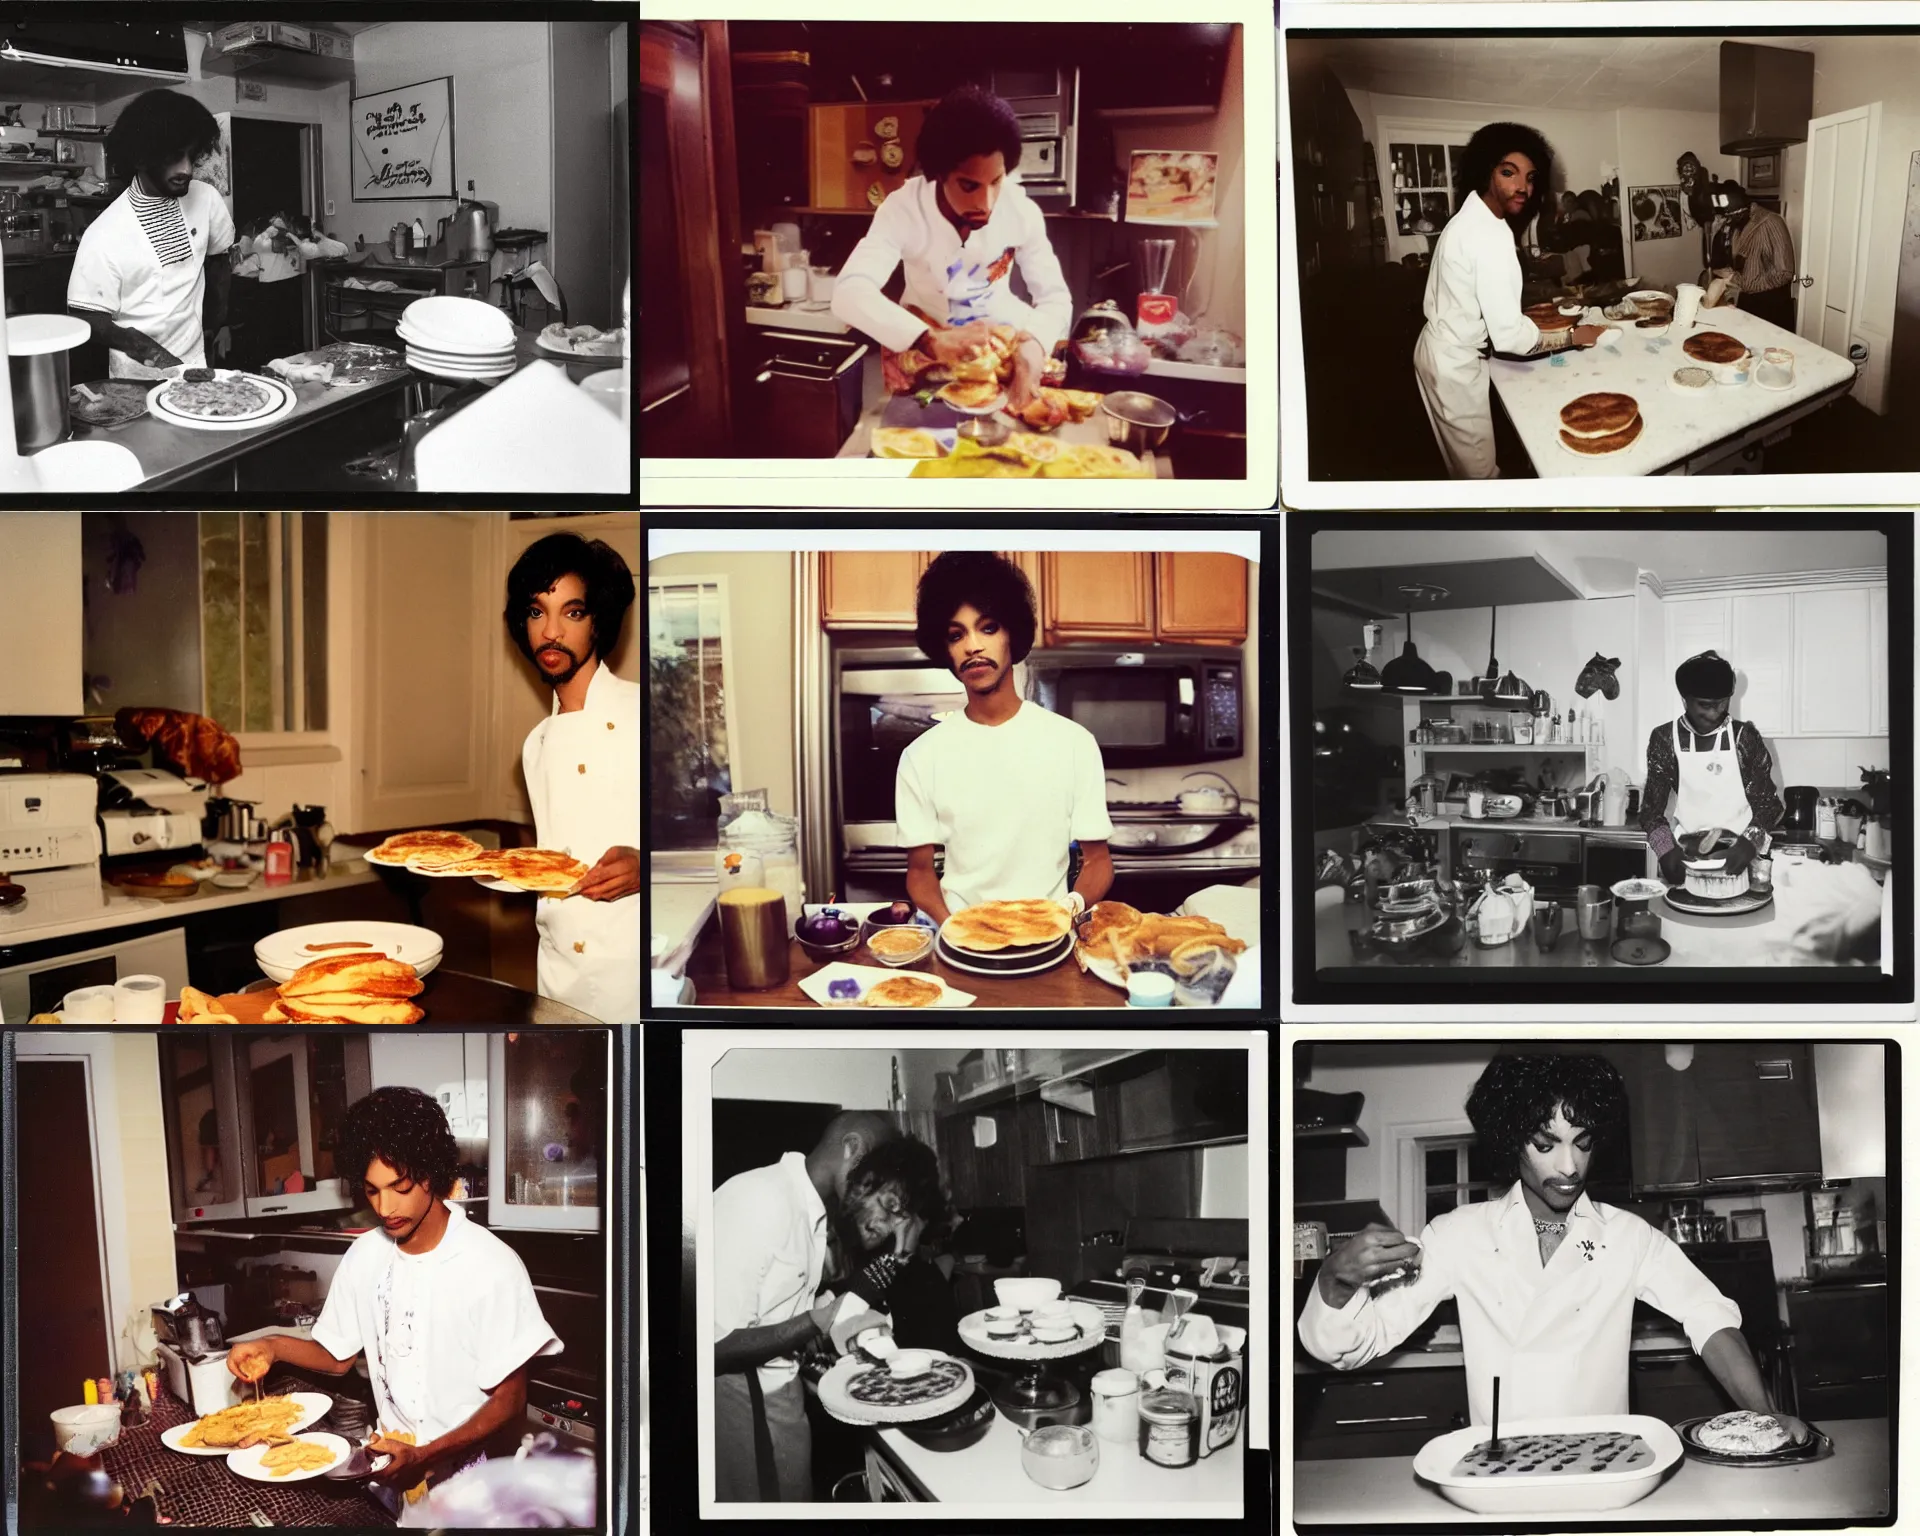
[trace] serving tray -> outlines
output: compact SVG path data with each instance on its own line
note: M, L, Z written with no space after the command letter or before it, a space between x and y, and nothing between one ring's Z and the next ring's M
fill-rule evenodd
M1774 1467L1805 1464L1825 1459L1833 1455L1832 1440L1814 1425L1808 1424L1811 1435L1809 1441L1801 1445L1789 1445L1773 1452L1753 1454L1740 1454L1717 1451L1701 1445L1696 1438L1697 1429L1718 1415L1704 1415L1676 1423L1673 1427L1688 1458L1708 1464L1739 1467Z

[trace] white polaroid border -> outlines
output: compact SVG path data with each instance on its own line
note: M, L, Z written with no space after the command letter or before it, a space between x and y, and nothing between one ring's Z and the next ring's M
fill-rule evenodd
M1357 1021L1340 1028L1285 1026L1277 1069L1281 1132L1277 1169L1280 1222L1291 1233L1293 1217L1293 1046L1300 1043L1333 1042L1437 1041L1444 1043L1484 1041L1491 1047L1513 1040L1511 1033L1489 1033L1473 1026L1475 1019L1456 1032ZM1767 1034L1748 1025L1699 1023L1689 1014L1662 1027L1635 1023L1606 1031L1608 1038L1668 1040L1752 1039ZM1909 1042L1895 1033L1870 1027L1838 1027L1829 1032L1837 1040L1877 1041L1900 1050L1897 1092L1892 1061L1889 1057L1887 1099L1909 1105L1920 1088L1920 1067ZM1303 1518L1296 1506L1294 1393L1283 1392L1279 1423L1281 1483L1287 1490L1280 1517L1283 1524ZM1909 1461L1891 1441L1899 1421L1911 1407L1920 1391L1904 1362L1899 1397L1889 1424L1890 1454L1902 1472L1893 1507L1905 1507L1915 1493L1916 1478ZM1275 1280L1287 1298L1285 1337L1277 1356L1282 1379L1290 1384L1298 1361L1306 1354L1291 1320L1293 1276L1290 1245ZM1498 1530L1497 1517L1481 1517L1443 1502L1433 1518L1434 1528ZM1889 1175L1908 1189L1920 1165L1920 1143L1905 1135L1896 1158L1889 1156ZM1593 1030L1535 1024L1530 1037L1560 1041L1596 1037ZM1619 1512L1620 1527L1647 1536L1662 1536L1658 1523L1635 1522L1633 1505ZM1464 1118L1464 1103L1436 1105L1435 1114ZM1890 1244L1897 1266L1904 1248L1897 1236ZM1808 1515L1794 1520L1805 1524L1822 1524L1822 1516ZM1724 1518L1738 1520L1743 1512L1730 1509ZM1332 1525L1306 1527L1334 1531ZM1900 1322L1913 1309L1908 1302Z
M1276 289L1265 277L1278 268L1275 209L1266 195L1261 151L1277 121L1275 79L1266 45L1273 9L1254 0L1213 0L1198 10L1175 11L1147 0L1111 0L1095 12L1070 0L980 0L979 5L906 14L888 0L838 0L820 20L967 21L985 28L1039 22L1093 23L1228 22L1242 27L1244 255L1247 422L1247 472L1243 479L1089 480L914 480L901 475L898 466L867 460L641 458L639 480L642 507L1020 508L1088 511L1271 510L1278 504L1280 481L1278 438L1272 429L1280 411ZM778 0L722 0L696 9L649 3L650 19L792 20L796 13Z
M1896 30L1920 25L1920 6L1907 0L1761 0L1735 5L1726 0L1676 0L1653 7L1642 0L1542 0L1538 3L1399 3L1393 0L1339 0L1335 3L1281 4L1277 25L1279 95L1277 122L1280 189L1280 349L1284 364L1280 385L1281 464L1282 506L1303 510L1369 510L1418 502L1430 509L1592 506L1661 508L1681 501L1691 505L1738 505L1759 500L1781 506L1902 504L1920 502L1920 472L1869 474L1781 474L1757 476L1607 476L1480 481L1308 479L1306 393L1302 351L1285 59L1288 29L1416 30L1467 26L1488 32L1549 33L1558 30L1616 30L1630 38L1654 29L1699 27L1742 36L1762 28L1792 27L1810 34L1853 27Z
M1289 1027L1298 1024L1353 1025L1354 1021L1479 1024L1504 1023L1540 1028L1539 1019L1548 1016L1561 1023L1633 1022L1684 1016L1689 1022L1854 1025L1920 1023L1920 999L1913 1003L1847 1003L1828 1000L1774 1004L1723 1004L1656 998L1643 1002L1584 1003L1572 987L1566 1000L1502 1003L1478 987L1471 998L1455 1003L1412 1002L1399 994L1418 989L1393 987L1357 988L1351 1002L1301 1001L1294 997L1294 981L1312 974L1314 955L1300 955L1294 946L1295 888L1290 874L1280 880L1279 915L1280 1017ZM1280 679L1271 704L1279 723L1279 818L1282 853L1291 849L1296 804L1292 765L1292 712L1289 704L1295 676L1282 632ZM1552 532L1533 523L1517 523L1510 528L1491 523L1470 533ZM1284 614L1289 590L1286 539L1279 554L1281 607ZM1918 655L1908 657L1908 677L1914 677ZM1900 921L1898 885L1893 891L1896 923ZM1734 523L1726 532L1731 537L1749 531ZM1300 806L1311 793L1310 785L1299 788ZM1916 628L1916 648L1920 650L1920 628ZM1907 744L1909 761L1916 743Z
M688 1029L681 1036L682 1169L681 1226L694 1234L696 1291L695 1343L713 1338L711 1141L711 1078L715 1063L731 1049L888 1049L886 1035L875 1030ZM1273 1163L1267 1132L1274 1068L1269 1030L1128 1031L982 1028L970 1030L915 1029L911 1047L1009 1047L1222 1048L1248 1051L1248 1208L1250 1256L1273 1253L1270 1218L1275 1203L1268 1175ZM846 1507L825 1501L774 1508L758 1503L717 1503L714 1498L712 1350L697 1347L695 1361L698 1516L707 1520L846 1520ZM964 1512L965 1518L994 1523L1068 1519L1162 1519L1203 1529L1210 1519L1245 1519L1245 1505L1223 1506L1211 1517L1207 1506L1175 1501L1162 1504L1064 1503L1037 1497L1032 1504L995 1504ZM1249 1326L1247 1410L1242 1429L1244 1448L1269 1450L1272 1442L1267 1406L1273 1384L1259 1364L1276 1358L1267 1312L1255 1300ZM860 1519L953 1518L962 1511L936 1504L866 1506ZM1023 1476L1017 1466L1008 1466L1006 1476Z

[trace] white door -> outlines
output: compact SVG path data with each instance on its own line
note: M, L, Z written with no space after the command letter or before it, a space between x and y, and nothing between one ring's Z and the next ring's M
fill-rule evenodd
M1811 282L1798 290L1797 333L1844 358L1864 293L1870 200L1869 174L1876 152L1882 104L1875 102L1810 121L1797 272Z

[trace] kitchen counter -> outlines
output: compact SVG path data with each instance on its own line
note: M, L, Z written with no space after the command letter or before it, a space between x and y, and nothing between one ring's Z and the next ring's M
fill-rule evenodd
M1888 1422L1886 1418L1824 1421L1815 1425L1832 1439L1835 1454L1820 1462L1775 1468L1716 1467L1683 1457L1648 1497L1617 1513L1623 1522L1665 1524L1696 1520L1756 1519L1836 1521L1887 1514L1890 1508ZM1398 1522L1477 1523L1491 1528L1510 1527L1526 1517L1477 1515L1450 1502L1436 1488L1415 1479L1408 1456L1297 1461L1292 1466L1293 1517L1298 1524L1328 1524L1353 1529Z
M1457 1346L1432 1349L1398 1349L1355 1369L1361 1374L1386 1370L1464 1368L1464 1352ZM1635 1334L1629 1346L1631 1352L1691 1350L1690 1341L1681 1333ZM1293 1361L1293 1375L1348 1375L1313 1356L1300 1347L1296 1337Z
M1783 347L1795 353L1794 383L1786 390L1714 384L1683 395L1670 381L1674 369L1691 364L1676 330L1658 338L1636 337L1629 328L1620 346L1599 345L1559 357L1526 362L1490 361L1491 381L1540 478L1728 472L1741 452L1851 390L1855 366L1847 359L1751 313L1729 306L1702 312L1689 334L1718 330L1748 345L1757 359L1764 347ZM1630 393L1640 404L1643 429L1639 439L1619 452L1591 456L1567 450L1559 440L1559 410L1571 399L1594 390ZM1589 310L1581 323L1596 323L1598 310Z
M877 400L867 404L835 457L839 459L867 459L874 427L884 425L901 425L921 413L897 408L891 422L884 419L896 400L906 398L883 393ZM1105 430L1097 414L1084 421L1064 423L1047 435L1062 443L1084 443L1102 445L1106 442ZM925 409L926 425L936 430L968 419L935 403ZM892 478L910 477L915 460L873 459L871 463L884 469ZM1166 454L1147 454L1142 457L1153 465L1157 478L1173 478L1172 460ZM1011 420L1003 414L994 418L1012 426Z
M777 307L748 305L745 311L748 324L793 331L845 336L851 334L851 327L836 318L829 309L812 310L801 308L797 304Z
M973 1505L1046 1505L1064 1516L1134 1519L1144 1512L1141 1506L1178 1504L1183 1519L1240 1519L1244 1506L1244 1424L1232 1444L1186 1468L1164 1468L1143 1459L1134 1446L1099 1440L1099 1464L1092 1479L1074 1490L1046 1490L1026 1476L1021 1461L1022 1438L1014 1426L996 1412L987 1434L972 1446L956 1451L937 1451L921 1446L895 1427L866 1429L869 1443L919 1495L932 1502Z

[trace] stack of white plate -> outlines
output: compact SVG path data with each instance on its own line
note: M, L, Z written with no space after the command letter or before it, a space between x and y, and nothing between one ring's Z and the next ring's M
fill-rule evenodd
M435 296L416 301L407 307L395 329L406 345L408 365L423 372L454 379L503 378L516 370L513 326L504 313L483 301L451 296Z

